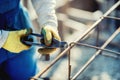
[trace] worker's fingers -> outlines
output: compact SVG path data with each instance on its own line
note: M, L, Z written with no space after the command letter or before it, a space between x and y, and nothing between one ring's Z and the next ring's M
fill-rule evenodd
M44 27L42 30L42 33L44 37L44 41L45 45L49 46L51 44L52 40L52 35L49 29L48 29Z

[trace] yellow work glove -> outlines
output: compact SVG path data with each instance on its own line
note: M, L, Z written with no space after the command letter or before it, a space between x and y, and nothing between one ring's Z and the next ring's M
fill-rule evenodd
M46 46L50 46L52 43L52 38L54 38L60 41L61 40L59 35L58 32L58 31L56 27L49 26L45 26L44 28L43 26L41 33L43 34L44 38L44 43ZM58 49L56 48L51 48L53 49L49 48L42 48L41 50L41 47L38 51L39 53L44 54L48 54L52 53Z
M10 31L7 39L4 45L3 44L3 48L9 51L14 53L18 53L24 50L26 50L30 48L30 46L24 44L20 41L21 37L28 35L31 31L28 29L22 29L24 30L14 31Z

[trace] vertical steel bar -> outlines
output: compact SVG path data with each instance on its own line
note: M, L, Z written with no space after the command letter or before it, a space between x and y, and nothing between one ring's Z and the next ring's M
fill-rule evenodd
M70 80L71 74L71 62L70 64L71 60L70 62L71 58L70 60L71 56L71 50L69 50L68 53L68 80Z
M71 79L71 80L75 80L88 66L89 64L93 62L96 57L100 54L102 50L98 50L88 61L89 62L85 62L87 63L74 75ZM120 26L112 35L102 46L101 49L104 49L114 38L118 35L120 31Z
M98 24L97 30L96 41L96 46L99 46L99 42L100 30L100 26Z
M45 69L42 69L44 70L40 72L34 76L32 77L35 78L39 78L41 76L53 65L64 55L65 55L67 51L71 49L71 48L75 46L75 44L71 45L73 46L68 46L65 50L60 53L59 56L56 57ZM73 42L77 42L84 38L87 34L93 30L96 26L97 25L105 18L103 17L102 17L94 23L87 31L84 31L86 32L82 34L84 35L82 35ZM120 5L120 1L119 1L111 7L103 16L107 16L109 14L116 8Z

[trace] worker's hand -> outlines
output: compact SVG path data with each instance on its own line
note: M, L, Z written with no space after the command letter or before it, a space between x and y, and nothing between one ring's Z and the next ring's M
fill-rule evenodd
M44 43L46 46L50 46L52 43L52 39L54 38L60 41L61 40L59 35L58 32L58 31L56 27L49 26L45 26L44 28L43 26L41 33L43 34L44 38ZM42 48L41 50L41 47L38 51L39 53L44 54L49 54L57 50L57 48L51 48L53 49L49 48Z
M25 36L31 33L33 31L30 29L23 29L25 30L14 31L10 31L7 39L4 45L3 44L3 48L9 51L14 53L18 53L24 50L26 50L30 48L30 46L23 44L20 39L21 39L21 37Z

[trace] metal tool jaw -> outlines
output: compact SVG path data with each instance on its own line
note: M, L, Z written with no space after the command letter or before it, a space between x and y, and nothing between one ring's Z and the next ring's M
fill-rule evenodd
M53 38L52 43L50 46L47 46L44 44L43 35L35 33L32 33L26 36L21 37L21 42L27 45L32 46L38 46L38 48L64 48L68 47L68 46L67 42L61 41L56 40L58 39ZM48 54L45 55L45 54L41 56L42 58L41 59L45 61L48 61L50 59L50 55ZM39 38L39 41L35 42L34 42L33 38L35 37Z

